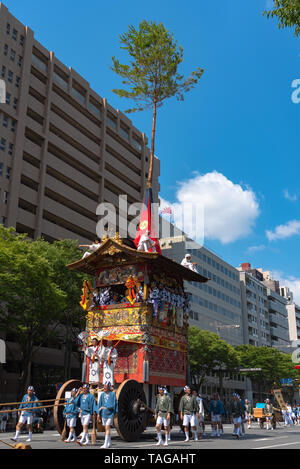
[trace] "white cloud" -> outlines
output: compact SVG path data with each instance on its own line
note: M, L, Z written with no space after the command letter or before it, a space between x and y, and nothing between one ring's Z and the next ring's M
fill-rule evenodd
M286 189L282 192L284 193L284 197L288 200L292 202L296 202L297 200L298 199L296 194L291 195L287 189Z
M235 184L219 172L215 171L203 175L197 173L190 179L179 183L179 188L176 195L177 200L173 205L164 200L161 206L171 206L173 210L174 216L175 224L189 235L195 239L195 236L191 235L195 232L195 211L200 217L200 222L197 219L197 233L196 240L198 241L203 229L204 236L208 239L220 240L224 244L233 242L250 234L257 218L259 215L259 205L256 196L252 190L239 184ZM182 214L183 212L184 223L182 229ZM203 219L201 221L201 209L202 207ZM199 227L199 223L203 222L203 227Z
M265 250L265 245L258 245L256 246L252 246L248 247L247 251L248 253L252 253L260 251Z
M290 221L284 225L278 225L275 229L274 231L268 230L266 231L266 235L269 241L273 241L279 239L284 239L290 237L294 235L300 235L300 221L298 220L294 220Z

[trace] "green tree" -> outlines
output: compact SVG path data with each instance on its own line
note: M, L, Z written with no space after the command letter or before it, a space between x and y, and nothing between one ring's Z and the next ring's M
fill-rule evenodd
M269 18L277 17L278 21L278 29L289 28L294 28L294 35L297 36L300 34L300 0L274 0L273 9L265 10L262 14Z
M87 275L79 272L68 269L66 265L78 260L78 242L67 238L66 240L56 241L52 244L47 245L46 255L53 269L56 283L66 296L66 305L60 318L61 325L59 338L64 347L64 376L65 382L71 378L71 358L74 353L81 362L83 354L81 352L73 351L78 331L85 329L85 315L79 303L82 290L83 281L86 279L92 280Z
M184 100L184 94L196 85L203 73L203 69L199 68L192 72L189 78L185 78L178 73L178 66L183 62L183 49L173 38L173 34L168 31L162 23L158 24L154 22L143 20L137 30L134 26L130 26L128 31L120 36L121 49L126 50L130 57L130 65L122 64L114 56L112 60L114 65L110 68L123 79L122 83L130 89L116 89L112 90L119 96L131 99L138 105L124 112L131 112L142 111L146 109L152 109L152 124L151 145L150 162L148 176L148 186L150 187L152 183L154 153L155 149L155 140L157 109L162 106L166 99L174 96L180 101Z
M231 345L220 339L218 335L209 331L202 330L195 326L189 328L188 338L189 350L189 362L192 384L199 389L205 378L215 372L218 372L219 380L220 395L222 398L223 390L223 381L224 375L228 372L232 372L239 367L239 361L238 356L235 350Z
M297 374L292 362L291 355L283 353L276 349L271 347L256 347L249 345L240 345L235 348L240 360L241 368L260 368L262 371L256 371L242 372L251 379L252 382L257 384L261 400L263 397L263 393L269 393L274 386L280 387L280 382L282 378L297 378Z

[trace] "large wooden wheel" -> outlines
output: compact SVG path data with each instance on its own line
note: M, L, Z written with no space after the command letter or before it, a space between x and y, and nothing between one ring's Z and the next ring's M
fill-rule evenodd
M53 411L54 421L57 430L61 435L64 430L69 431L69 429L65 427L65 420L63 416L63 412L64 406L60 405L56 405L64 401L55 402ZM67 381L63 384L61 388L60 388L56 397L57 400L65 397L65 392L71 391L74 388L78 388L82 386L82 382L78 380L72 380ZM77 419L76 434L78 435L82 432L82 428L81 424L80 419Z
M143 405L146 401L146 397L141 384L134 380L126 380L117 388L116 395L118 402L118 414L115 416L114 423L118 433L123 440L128 441L136 441L145 429L147 424L147 410Z

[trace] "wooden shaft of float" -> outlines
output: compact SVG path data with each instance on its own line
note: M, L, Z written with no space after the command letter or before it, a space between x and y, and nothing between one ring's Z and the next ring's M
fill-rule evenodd
M3 410L5 411L0 411L0 415L2 413L21 412L26 412L30 410L33 410L37 411L42 408L47 408L52 407L65 405L65 403L57 403L59 404L53 403L55 404L39 406L30 408L26 408L22 409L22 408Z
M33 401L37 403L49 402L54 401L65 400L65 398L61 398L57 399L58 398L53 398L51 398L53 399L43 400ZM22 401L23 402L18 402L4 403L0 403L0 407L1 406L16 405L21 404L24 402Z
M13 445L2 440L0 440L0 442L10 447L14 448L14 445Z
M137 400L150 412L155 415L155 411L148 406L144 402L139 399Z

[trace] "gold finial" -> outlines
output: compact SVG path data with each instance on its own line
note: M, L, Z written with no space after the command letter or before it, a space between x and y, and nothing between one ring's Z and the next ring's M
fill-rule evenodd
M113 239L120 244L122 244L122 240L119 234L119 232L116 232L114 237Z

